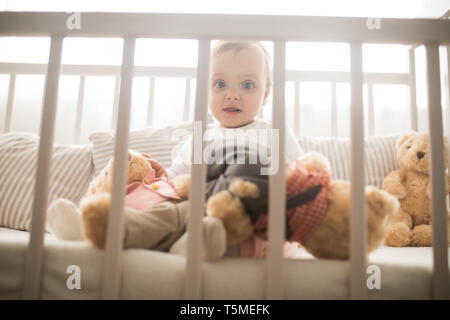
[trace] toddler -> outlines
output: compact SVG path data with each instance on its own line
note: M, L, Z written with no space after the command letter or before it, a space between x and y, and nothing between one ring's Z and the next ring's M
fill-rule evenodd
M213 50L212 61L210 97L210 110L216 122L209 126L210 138L217 139L216 143L222 143L222 137L232 138L240 135L247 130L252 129L257 131L264 130L270 131L271 123L256 118L260 108L265 105L271 89L270 58L265 48L258 42L219 41ZM233 255L262 257L266 254L267 242L255 235L238 246L229 250L228 254ZM186 142L168 172L169 178L173 178L177 175L190 172L192 143L192 136ZM285 162L290 163L304 154L292 132L286 127L285 144ZM297 243L285 242L285 258L292 258L296 256ZM258 148L270 147L270 141L258 141ZM270 138L269 133L264 136Z
M258 42L219 41L213 49L212 61L210 97L209 105L211 113L215 119L214 123L208 126L210 135L213 140L218 137L229 137L238 136L249 129L257 131L264 130L270 131L271 123L256 118L260 108L265 105L271 89L270 58L265 48ZM182 147L180 152L167 172L170 179L180 174L190 173L192 141L191 136ZM286 127L285 144L285 163L290 163L303 154L302 150L291 131ZM269 147L271 142L267 141L258 141L258 147ZM263 136L270 139L270 133Z

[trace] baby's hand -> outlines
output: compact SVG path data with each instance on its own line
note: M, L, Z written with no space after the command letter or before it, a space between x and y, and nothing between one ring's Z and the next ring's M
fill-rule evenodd
M155 176L156 178L163 177L168 177L168 176L164 167L155 160L151 159L151 156L145 153L142 153L144 157L148 158L151 165L155 172Z

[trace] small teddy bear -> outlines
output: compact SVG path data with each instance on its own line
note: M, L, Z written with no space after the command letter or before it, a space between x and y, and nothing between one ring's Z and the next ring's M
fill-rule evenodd
M426 133L410 132L405 134L397 140L396 146L397 152L397 158L401 169L392 172L384 179L382 188L399 199L400 205L398 214L391 216L388 222L387 230L386 245L397 247L412 246L432 246L431 213L430 152L429 143L429 135ZM445 160L444 162L447 169L447 142L444 138L444 150ZM446 193L449 193L449 177L445 172L446 178ZM450 228L450 218L448 218L448 224ZM450 234L448 241L450 245Z
M186 254L187 246L186 228L189 216L189 204L187 200L190 180L189 175L179 175L173 182L168 180L164 169L147 155L129 150L128 157L127 180L123 226L124 230L122 240L124 248L144 248L171 252L177 254ZM58 199L48 208L48 229L61 239L66 240L87 240L96 247L104 248L106 239L107 225L110 208L111 188L114 161L112 158L103 170L90 184L87 196L83 199L80 210L68 200ZM225 232L222 222L218 219L206 217L203 220L204 252L203 256L206 261L216 260L225 254Z
M350 237L350 183L346 181L331 181L331 170L328 160L322 155L318 153L309 153L286 167L286 194L287 198L286 231L286 240L301 243L308 252L318 258L348 259L349 255ZM258 174L257 166L253 168L254 176L249 179L249 170L239 177L235 173L240 171L231 164L231 169L223 165L215 170L223 170L223 175L215 173L216 177L214 185L207 188L210 192L206 207L207 216L220 218L223 222L227 233L227 244L228 248L239 245L240 256L262 257L267 243L267 200L268 192L267 188L268 176L264 177ZM397 199L386 192L373 187L366 187L366 210L368 218L368 254L383 243L385 236L385 228L386 218L395 213L399 205Z

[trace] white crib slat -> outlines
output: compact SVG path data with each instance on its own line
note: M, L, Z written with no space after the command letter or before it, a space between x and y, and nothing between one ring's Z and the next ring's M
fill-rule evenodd
M111 127L114 130L115 127L116 129L118 112L119 99L120 81L120 77L115 77L115 89L114 94L113 107Z
M147 125L149 126L153 125L153 118L154 100L154 93L155 83L155 79L154 77L150 77L148 104L147 117Z
M338 124L337 117L337 106L336 87L337 85L335 81L331 82L331 126L332 132L331 132L333 137L337 137L337 122Z
M297 138L299 138L301 134L300 129L301 111L300 90L300 81L295 81L294 84L295 88L294 109L294 131L296 135Z
M416 88L416 84L415 51L415 47L412 47L409 51L409 75L410 97L410 103L411 125L411 129L415 131L419 130L418 129L418 118L417 103Z
M373 86L373 84L369 82L367 83L368 89L368 132L371 137L375 134L375 128L374 105Z
M115 143L114 161L110 210L108 221L106 243L104 259L104 271L102 297L104 299L118 299L119 297L121 270L123 223L124 197L125 193L126 175L128 152L127 153L130 121L131 99L134 63L135 42L135 38L130 37L124 39L123 55L120 88L118 115Z
M14 99L15 88L16 74L11 74L10 77L9 87L8 91L7 106L6 110L4 127L3 132L6 133L10 131L11 130L12 114Z
M351 46L351 185L351 190L350 237L350 299L367 299L367 291L365 279L366 270L367 224L367 219L365 209L365 194L364 190L365 186L364 175L364 127L363 104L363 96L362 92L363 84L362 61L362 51L360 43L352 43Z
M268 229L269 249L267 261L267 299L284 299L284 275L283 264L284 266L283 247L285 236L285 164L285 84L285 49L286 43L283 41L278 41L274 43L274 91L272 112L273 128L279 132L279 140L272 138L271 155L271 167L278 167L277 173L269 175L269 215L268 219L269 225ZM274 144L278 143L278 153Z
M429 123L431 143L431 178L432 188L431 201L432 205L433 255L434 268L433 273L433 297L436 299L450 299L450 290L448 268L447 233L447 213L445 201L445 184L443 146L442 112L441 103L440 80L439 55L439 46L435 44L426 44L428 100Z
M184 106L183 117L183 121L188 121L189 119L190 104L191 90L191 80L190 78L186 78L185 95Z
M444 86L444 90L446 90L446 99L447 105L446 111L447 127L446 125L447 132L446 130L447 138L447 150L449 155L450 155L450 45L446 46L447 63L447 67L445 80L446 82ZM449 156L447 162L447 167L450 168L450 156ZM449 206L450 204L450 198L449 196L448 200ZM447 228L447 233L449 233L450 232ZM448 12L450 15L450 10Z
M80 75L80 80L78 97L77 106L77 111L75 123L74 142L76 144L80 143L81 129L82 121L82 117L84 105L85 80L85 76L83 74L81 77Z
M62 46L63 38L55 36L51 38L51 43L49 61L46 79L44 103L42 113L40 138L36 179L35 184L35 192L33 202L33 209L29 244L27 252L25 269L23 299L39 299L43 259L43 243L45 223L48 200L48 189L50 177L50 172L55 123L58 91L59 78L61 63Z
M190 219L188 223L188 254L186 258L186 265L184 295L185 299L193 300L197 300L201 298L202 274L203 231L201 225L204 211L206 174L206 165L202 159L204 146L202 133L206 131L208 98L210 59L210 40L200 40L198 51L197 84L195 102L195 117L192 152L193 156L193 162L191 168L191 180L189 196L190 202L189 206L190 214Z

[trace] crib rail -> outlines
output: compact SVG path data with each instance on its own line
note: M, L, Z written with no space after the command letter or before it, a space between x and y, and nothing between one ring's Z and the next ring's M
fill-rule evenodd
M41 277L43 246L43 231L48 193L48 181L56 106L56 98L63 37L72 36L103 37L125 37L123 61L121 69L115 154L118 160L115 164L114 171L123 173L113 180L114 209L111 213L106 248L103 298L119 298L120 278L120 229L123 212L125 157L129 127L130 91L132 78L134 42L136 37L173 38L188 38L199 39L199 58L197 72L198 83L196 94L195 120L201 120L204 127L206 118L209 60L209 42L214 39L230 38L275 41L274 77L274 101L277 106L277 112L273 112L273 127L279 130L281 155L284 150L285 106L284 97L284 84L287 78L285 70L285 41L297 41L346 42L351 44L351 64L350 79L352 91L351 102L352 189L351 220L350 298L359 299L368 297L364 279L366 267L366 217L364 209L364 191L363 141L364 131L362 100L362 87L363 81L361 44L366 43L399 43L417 45L425 44L427 49L428 84L429 90L428 102L430 115L431 148L432 154L433 244L434 256L433 289L434 298L449 298L448 265L446 238L447 234L446 225L443 221L446 216L444 198L442 134L441 113L438 45L450 45L450 21L444 20L416 19L382 19L382 29L374 30L367 28L367 19L357 18L223 15L82 13L81 29L69 30L66 26L67 13L0 13L0 36L51 36L52 40L46 83L35 197L30 243L27 258L24 293L24 298L38 298ZM267 260L267 298L282 299L284 295L282 245L284 226L279 216L284 210L284 170L280 170L270 178L269 213L269 256ZM205 183L205 163L192 167L192 185L190 197L192 218L190 222L189 244L186 273L185 298L201 299L201 256L197 250L202 247L201 228L200 224Z
M81 29L70 29L66 27L66 21L71 13L56 13L2 12L0 16L0 35L17 36L47 36L51 35L93 37L123 37L127 36L161 38L217 39L232 38L258 40L268 40L337 42L374 42L387 43L420 44L428 42L445 43L450 42L450 29L449 22L444 20L424 19L382 19L382 28L374 30L367 27L367 18L317 17L254 15L194 14L158 14L136 13L81 13Z
M350 72L330 71L312 71L286 70L286 81L291 81L295 84L294 89L294 132L297 137L301 137L300 114L301 105L300 92L300 83L305 82L315 82L330 83L331 89L331 101L332 111L331 116L332 136L337 136L337 110L336 87L337 83L350 83ZM75 130L72 142L76 144L80 143L82 112L83 114L85 83L86 77L95 76L109 76L115 78L115 87L111 128L115 128L117 117L118 94L120 74L120 66L102 65L83 65L61 64L61 75L72 75L80 77L77 105L77 116L75 122ZM414 50L409 50L412 55L412 62L409 73L385 73L367 72L363 74L363 81L368 87L368 104L369 108L368 121L369 126L368 135L375 135L375 126L373 86L379 84L400 84L410 86L412 122L411 128L417 131L417 108L415 94L415 79ZM135 66L134 76L149 78L148 116L147 121L148 126L153 126L153 111L155 79L164 77L181 78L185 80L183 120L188 122L190 113L191 89L192 79L196 78L196 68L182 67L169 67ZM7 110L4 123L3 132L11 131L12 114L16 79L18 75L45 75L47 64L31 63L0 63L0 74L8 74L10 77L7 104ZM260 114L262 118L262 109Z

